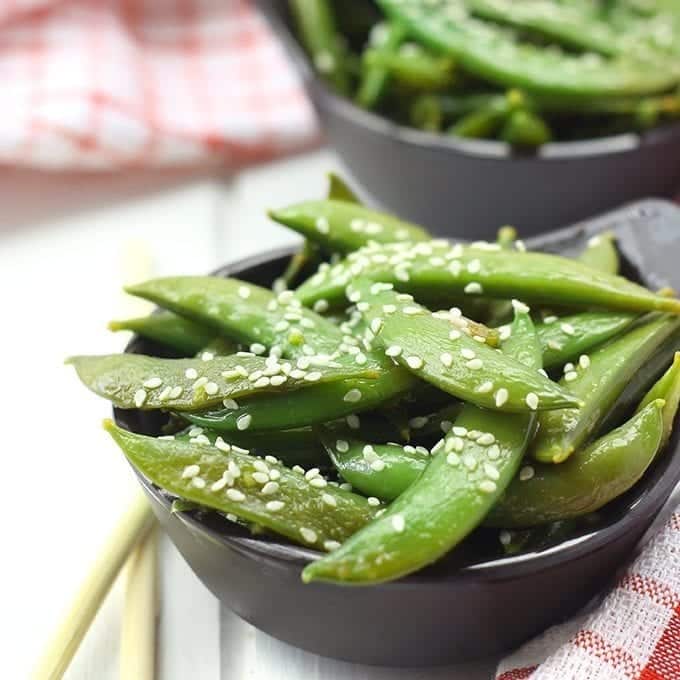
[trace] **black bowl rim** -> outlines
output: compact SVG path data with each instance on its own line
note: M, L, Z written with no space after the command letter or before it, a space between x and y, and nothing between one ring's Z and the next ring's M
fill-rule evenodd
M374 587L398 588L438 584L460 580L494 581L511 579L543 571L578 559L585 554L599 551L628 532L636 530L641 521L649 525L680 481L680 437L676 432L674 448L670 442L664 456L665 463L648 470L638 484L645 484L634 501L619 518L603 526L543 550L505 557L499 557L473 564L454 568L449 572L437 575L416 573L396 581L380 584ZM209 526L193 511L179 511L174 515L198 533L202 533L234 550L262 559L302 567L319 556L319 552L275 539L228 534ZM235 261L218 268L212 275L233 276L283 257L289 257L295 250L294 246L271 250ZM170 511L171 499L132 466L140 482L147 492ZM582 228L578 225L552 233L567 236L579 232ZM541 236L526 240L528 244L541 240ZM129 351L134 339L124 351Z
M551 161L578 160L618 154L665 144L680 137L680 123L671 123L654 128L642 134L630 133L565 142L550 142L533 151L519 151L502 141L466 139L420 130L395 123L384 117L356 106L352 101L336 94L314 72L306 55L271 0L256 0L259 7L268 20L275 33L280 37L304 84L313 101L320 101L322 107L355 124L409 146L419 147L438 152L454 152L461 155L490 160L518 160L525 159Z

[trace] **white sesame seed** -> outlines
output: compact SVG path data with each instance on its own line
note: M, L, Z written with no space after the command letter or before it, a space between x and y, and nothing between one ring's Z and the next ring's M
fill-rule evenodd
M213 382L207 382L204 386L204 390L208 396L214 396L219 390L219 388L217 384Z
M355 414L350 414L345 419L348 426L351 429L357 430L360 426L360 417Z
M478 460L471 454L467 454L462 457L463 463L468 470L473 471L477 466Z
M226 398L223 401L223 403L224 407L231 410L235 410L239 408L238 404L234 399Z
M584 354L579 357L579 365L583 370L587 369L590 365L590 360L589 356Z
M567 382L571 382L577 379L579 374L575 371L568 371L564 376L564 380Z
M496 481L500 478L500 474L497 468L493 465L489 463L484 463L483 469L485 474L492 480Z
M396 532L401 533L405 530L405 520L402 514L395 514L391 519L391 523L392 527Z
M204 430L202 427L192 427L189 431L188 433L190 437L195 437L201 434L203 434Z
M367 501L370 506L375 507L379 506L381 501L377 498L372 496L367 498Z
M250 350L253 354L258 355L264 354L266 350L266 346L260 343L252 343L250 346Z
M305 472L305 470L299 465L294 465L291 469L295 472L299 474L304 476Z
M483 363L481 359L477 358L466 362L466 365L469 369L474 370L479 370L483 367Z
M276 469L274 469L270 471L269 475L270 479L274 481L280 479L281 475L280 471Z
M510 325L504 325L498 328L500 341L504 341L511 337L512 330Z
M168 399L172 390L171 386L166 386L159 395L158 398L160 401L164 401Z
M336 441L336 445L335 447L337 451L343 453L348 451L349 449L349 443L345 440L340 439Z
M561 351L562 349L562 345L558 342L554 340L549 340L547 343L548 348L549 348L556 351Z
M210 490L214 492L222 490L228 483L228 478L224 476L216 481L210 486Z
M480 283L476 282L469 282L464 288L464 292L468 294L483 294L483 289Z
M201 353L201 360L206 362L211 361L215 358L215 354L209 351L205 351Z
M256 459L253 463L253 468L258 471L268 474L269 472L269 468L267 464L262 460L260 459Z
M261 493L265 495L272 495L278 492L280 487L278 482L274 481L269 481L261 488Z
M284 501L275 500L271 500L273 501L268 501L265 505L266 510L272 512L276 512L282 509L285 505Z
M146 390L142 389L138 389L134 395L134 403L137 408L141 408L146 401L148 396Z
M539 397L535 393L531 392L525 396L525 401L528 407L532 410L537 410L539 403Z
M455 329L454 329L449 332L449 339L454 340L461 338L461 332Z
M371 469L377 472L380 472L384 470L386 466L384 461L381 459L376 459L378 460L373 460L370 464Z
M329 304L327 300L324 299L320 299L314 302L313 311L317 313L322 313L326 312L329 308Z
M396 305L390 304L384 304L382 308L384 314L388 314L387 315L395 313L397 309Z
M403 313L407 315L415 315L419 314L423 311L421 308L414 306L405 306L402 310Z
M483 446L489 446L495 442L495 436L491 433L484 433L477 439L477 443Z
M324 478L319 476L314 478L310 480L309 481L310 486L312 486L316 488L324 488L327 486L327 482Z
M417 370L422 368L424 364L423 360L417 356L413 355L406 358L406 362L409 367L414 370Z
M558 319L558 317L553 315L548 315L550 316L546 316L543 320L544 323L549 325L555 323Z
M490 480L486 479L479 483L478 489L484 493L492 493L496 491L497 487L496 483Z
M192 388L194 391L199 389L205 385L209 382L207 377L204 376L199 378L193 383Z
M263 472L262 472L257 471L252 474L252 478L258 483L262 485L266 484L269 480L269 475Z
M200 468L197 464L193 464L185 467L182 474L182 478L187 479L193 478L200 473Z
M499 540L502 545L506 546L510 544L512 540L512 534L507 530L501 530L499 533Z
M143 383L143 387L150 389L155 389L161 386L162 382L161 378L157 377L153 377L148 379Z
M173 386L169 394L169 398L172 399L176 399L180 397L184 389L180 386Z
M530 309L527 305L520 301L515 299L512 299L511 303L514 310L519 313L529 313Z
M314 530L304 527L300 528L300 533L304 541L311 544L315 543L318 539L317 534Z
M492 444L487 451L487 455L489 459L493 460L497 460L500 456L500 447L496 444Z
M314 382L319 381L322 377L322 373L318 371L313 371L311 372L306 374L304 378L304 380L310 382Z
M495 401L496 407L500 408L507 402L509 397L509 391L505 388L499 388L495 394Z
M451 354L449 352L445 352L440 355L440 360L443 365L447 368L450 368L453 362L453 358Z
M343 401L349 403L355 403L361 400L362 394L360 390L356 388L353 388L346 393L343 398Z
M454 452L451 452L447 454L447 464L454 466L455 466L459 465L460 461L460 457Z
M377 335L381 330L383 326L383 320L377 317L373 319L372 320L370 324L370 328L373 333Z
M346 482L345 483L341 483L339 486L339 488L345 491L352 491L352 485Z
M318 231L323 234L328 234L330 230L329 220L325 217L321 216L316 220L315 226Z
M527 481L533 477L535 473L535 471L533 467L529 465L523 467L520 471L519 476L520 481Z
M242 299L246 299L250 297L251 291L247 286L240 286L238 289L238 294Z
M560 326L561 330L566 334L572 336L576 333L575 329L572 324L566 323L562 323Z
M402 348L398 345L391 345L385 350L385 354L390 357L398 357L402 352Z
M225 442L221 436L218 436L215 441L214 445L217 449L227 453L231 451L231 445Z
M191 481L192 485L197 488L201 489L205 488L206 484L206 482L203 478L199 477L194 477Z
M236 426L239 431L243 431L248 429L252 421L252 416L249 414L243 414L237 418Z
M325 540L323 546L326 551L331 552L338 549L341 545L339 542L332 540Z
M227 498L235 502L241 502L245 500L245 496L242 492L237 489L229 488L226 492Z
M463 348L460 352L461 356L466 359L470 360L475 358L476 357L476 353L472 350L467 348Z
M199 435L189 440L189 442L195 444L199 444L210 445L211 443L209 439L206 435L202 434Z
M427 416L417 416L410 419L408 423L410 427L416 429L420 429L428 423L429 419Z
M462 263L457 260L453 260L449 265L448 269L452 276L458 277L462 269Z
M190 380L196 380L198 377L198 373L195 368L187 368L185 371L185 377Z
M483 381L475 390L476 392L482 394L488 393L492 391L494 387L493 381Z

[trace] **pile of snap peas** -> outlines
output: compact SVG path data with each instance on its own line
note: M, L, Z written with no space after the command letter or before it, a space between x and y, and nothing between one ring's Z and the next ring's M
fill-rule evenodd
M111 322L112 330L130 330L157 343L165 358L128 353L69 358L84 385L119 408L161 411L169 415L165 431L156 438L129 432L107 420L104 427L143 476L190 506L210 509L259 533L269 531L323 553L301 573L305 581L369 584L397 579L434 563L478 529L508 553L531 549L579 530L595 513L631 488L666 447L680 398L680 301L667 290L655 293L618 275L619 256L611 233L594 236L577 259L528 251L512 227L501 228L497 242L454 243L431 237L424 228L364 207L340 179L332 176L329 197L270 211L271 218L304 236L305 243L270 289L232 278L190 276L155 279L127 287L126 292L157 304L160 311L147 317Z
M365 109L373 110L402 124L464 138L500 139L516 147L535 148L551 140L572 140L643 131L680 116L680 4L673 0L380 0L345 3L334 0L288 0L298 37L320 76L337 92Z

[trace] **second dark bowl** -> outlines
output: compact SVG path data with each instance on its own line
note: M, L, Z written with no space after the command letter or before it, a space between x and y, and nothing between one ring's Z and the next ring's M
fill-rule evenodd
M467 140L424 132L396 124L383 117L366 111L331 92L316 75L290 28L285 0L259 0L259 5L270 21L301 76L330 142L365 192L382 206L403 217L424 225L437 234L470 239L493 238L498 227L508 223L517 226L523 234L529 235L566 225L625 203L645 197L673 197L680 189L680 124L657 129L643 135L629 134L584 141L546 144L536 155L515 154L505 143L485 140Z

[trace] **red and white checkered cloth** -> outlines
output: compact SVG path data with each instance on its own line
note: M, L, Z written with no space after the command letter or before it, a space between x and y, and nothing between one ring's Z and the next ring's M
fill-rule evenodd
M497 671L496 680L680 680L680 510L676 509L664 526L626 571L615 587L593 613L575 618L567 623L553 628L525 645L501 663Z
M0 112L0 163L39 167L107 169L139 165L156 166L203 163L216 160L235 164L272 157L314 143L319 135L312 110L295 73L265 21L248 0L3 0L0 4Z

